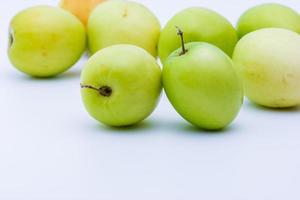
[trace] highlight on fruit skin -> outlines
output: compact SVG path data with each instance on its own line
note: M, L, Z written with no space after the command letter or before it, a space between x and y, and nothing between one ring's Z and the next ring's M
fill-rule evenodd
M161 70L155 58L142 48L133 45L122 44L110 46L99 51L90 58L82 70L81 79L81 92L82 100L86 109L91 116L98 121L108 126L121 127L134 125L146 119L154 110L159 100L162 88L161 79Z
M19 70L31 76L43 78L55 76L67 70L71 67L78 61L85 50L86 46L86 35L84 26L75 16L60 8L41 5L43 6L34 6L21 11L12 18L10 25L10 31L8 53L9 58L12 64Z
M242 14L238 21L237 26L237 31L240 38L249 33L263 28L284 28L289 30L294 31L300 34L300 16L298 12L287 6L276 3L267 3L258 5L249 9Z
M255 103L266 107L277 108L283 108L292 107L300 105L300 58L299 54L300 50L300 35L290 30L278 28L265 28L250 33L243 37L238 43L235 49L233 56L234 65L244 84L245 93L248 98Z
M90 15L92 11L93 11L95 7L106 0L61 0L59 6L60 4L60 7L70 12L79 18L84 25L86 26Z

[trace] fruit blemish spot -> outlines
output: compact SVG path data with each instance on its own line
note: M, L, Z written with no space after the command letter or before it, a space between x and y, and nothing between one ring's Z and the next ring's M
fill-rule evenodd
M128 8L125 8L123 13L122 17L125 18L128 16Z

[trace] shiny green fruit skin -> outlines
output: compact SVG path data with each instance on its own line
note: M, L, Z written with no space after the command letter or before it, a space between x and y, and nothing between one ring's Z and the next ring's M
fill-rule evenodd
M182 11L177 14L171 19L169 21L162 31L158 46L159 56L162 62L164 63L168 56L174 51L181 46L180 40L176 34L174 34L175 26L177 26L184 32L185 36L185 43L192 42L207 42L213 44L221 49L230 56L231 56L238 39L237 34L234 28L224 17L213 11L208 9L195 7L193 8L189 8Z
M183 55L178 55L182 52L181 48L177 50L170 55L166 61L163 70L163 85L168 98L174 107L181 116L192 124L200 128L211 130L215 130L224 128L232 122L238 114L243 102L243 91L241 83L233 67L231 59L224 53L216 47L207 43L195 42L186 44L188 52Z
M12 20L10 26L10 45L8 50L8 54L11 62L17 69L31 76L38 77L49 77L57 75L67 70L75 64L84 52L86 45L86 39L85 28L79 20L71 14L59 8L47 6L35 6L37 7L32 7L18 13Z
M240 38L249 33L263 28L283 28L291 30L296 32L300 34L300 15L294 10L286 6L278 4L272 3L267 3L269 4L264 4L253 7L246 11L240 18L237 25L237 31Z
M106 125L113 126L126 126L133 125L140 122L149 116L156 106L161 92L161 70L155 59L147 52L143 49L132 45L114 45L99 51L90 58L83 70L81 77L81 83L84 85L90 85L97 88L108 86L112 89L112 93L109 97L101 95L98 91L84 88L81 89L82 99L87 110L92 117Z
M111 0L100 4L92 13L88 22L88 41L90 53L93 54L99 50L108 46L118 44L130 44L138 46L149 52L152 56L157 57L157 45L160 33L160 24L158 20L151 11L142 5L134 2L121 0Z
M243 37L238 43L234 52L233 59L236 69L243 80L246 96L252 101L263 106L275 108L282 108L300 105L300 58L299 54L300 50L300 35L294 32L285 29L275 28L267 28L252 32Z

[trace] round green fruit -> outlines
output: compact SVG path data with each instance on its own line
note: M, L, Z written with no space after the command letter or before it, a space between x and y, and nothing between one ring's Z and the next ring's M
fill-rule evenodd
M117 0L106 1L100 4L92 13L88 22L88 39L89 49L92 55L99 50L106 47L117 44L130 44L138 46L149 52L152 56L157 57L157 45L160 33L160 24L158 20L151 11L142 5L141 4L129 1Z
M240 18L237 25L237 29L239 37L241 38L248 33L264 28L283 28L291 30L300 33L300 15L294 10L286 6L278 4L272 3L267 3L269 4L264 4L256 6L250 9L243 14Z
M195 7L196 8L189 8L180 12L173 17L167 24L162 31L158 46L158 50L160 59L164 63L168 56L174 51L180 47L180 41L174 32L174 28L177 26L180 27L185 34L185 43L199 41L203 42L207 42L213 44L221 49L230 56L231 56L234 48L238 39L237 34L234 28L224 17L213 11L208 9Z
M266 28L248 34L239 41L234 52L233 59L237 70L243 80L246 96L255 103L268 107L279 108L290 107L300 105L300 58L299 54L300 50L300 36L296 33L285 29L275 28Z
M113 126L126 126L133 125L147 118L152 112L156 106L161 92L161 70L154 57L143 49L132 45L114 45L99 51L90 58L83 70L81 77L81 92L83 101L86 108L92 117L106 125Z
M185 119L197 127L210 130L215 130L224 128L232 122L238 114L243 102L243 91L241 83L234 69L231 59L222 51L218 48L207 43L196 42L186 44L185 50L178 49L169 56L165 63L163 70L163 85L168 98L179 114Z
M40 77L49 77L57 75L65 71L75 64L85 50L86 40L85 28L77 18L68 12L58 8L47 6L35 6L20 12L12 19L10 26L10 41L8 53L11 63L19 70L31 76Z

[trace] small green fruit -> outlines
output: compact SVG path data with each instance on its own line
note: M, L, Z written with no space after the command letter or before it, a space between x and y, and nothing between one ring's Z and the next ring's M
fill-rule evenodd
M185 33L185 43L199 41L203 42L207 42L213 44L221 49L230 56L231 56L234 48L238 40L236 32L234 28L224 17L213 11L208 9L195 7L197 8L189 8L180 12L173 17L167 24L162 31L158 46L159 56L162 62L164 63L168 56L174 51L179 48L181 44L177 37L174 33L174 27L177 26L181 28Z
M237 115L243 102L243 91L242 86L234 69L231 59L222 51L216 47L207 43L197 42L182 45L183 49L178 49L169 56L165 63L163 70L163 85L169 100L180 115L195 126L205 129L213 130L222 129L232 122Z
M237 70L241 76L244 82L245 92L247 97L254 102L261 105L269 107L278 108L290 107L300 105L300 58L299 54L300 50L300 36L296 33L285 29L275 28L266 28L248 34L239 41L234 52L233 59Z
M238 34L240 38L241 38L248 33L264 28L283 28L291 30L296 32L300 34L300 15L294 10L286 6L278 4L272 3L268 3L266 4L258 5L246 11L240 18L237 25Z
M12 19L10 27L10 42L8 52L9 58L14 66L21 71L29 75L37 77L48 77L57 75L65 71L75 64L85 50L86 40L85 29L81 22L74 16L68 12L62 9L48 6L38 6L29 8L19 13Z
M151 114L157 104L161 90L161 71L159 66L153 56L152 56L143 49L132 45L115 45L106 48L98 52L89 59L83 70L81 77L82 87L81 92L83 101L86 108L92 117L106 125L113 126L126 126L133 125L143 120Z
M92 13L88 22L88 39L89 49L92 54L103 48L116 44L131 44L143 48L156 58L157 55L157 45L160 33L160 24L157 18L152 13L152 12L141 4L129 1L117 0L111 0L100 4Z

